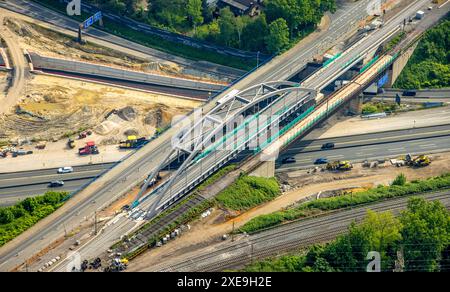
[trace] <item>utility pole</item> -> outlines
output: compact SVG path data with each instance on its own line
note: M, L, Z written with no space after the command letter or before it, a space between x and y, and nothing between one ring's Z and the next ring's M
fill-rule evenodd
M94 234L97 235L97 211L95 211L94 220Z
M81 45L82 41L82 27L83 26L79 25L78 30L78 41Z

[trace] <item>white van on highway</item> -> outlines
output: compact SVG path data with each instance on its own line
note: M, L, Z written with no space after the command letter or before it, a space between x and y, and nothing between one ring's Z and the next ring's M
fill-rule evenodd
M59 174L72 173L74 171L73 168L74 167L61 167L63 168L59 168L57 172Z

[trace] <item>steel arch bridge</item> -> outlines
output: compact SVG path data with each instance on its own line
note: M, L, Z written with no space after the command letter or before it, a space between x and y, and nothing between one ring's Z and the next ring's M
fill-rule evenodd
M268 136L272 139L277 133L277 129L273 130L275 126L306 103L316 98L317 91L313 89L301 88L298 83L287 81L271 81L252 86L242 91L233 90L218 101L212 110L203 116L201 110L194 112L193 119L185 119L174 125L182 128L172 139L172 150L161 165L148 176L138 195L136 202L141 202L148 196L143 196L150 184L155 181L156 176L166 164L183 155L186 157L183 163L170 177L167 182L152 191L150 195L155 195L156 199L148 210L148 214L152 215L155 211L164 209L186 194L202 181L250 145L257 145L256 139L262 139L266 141Z

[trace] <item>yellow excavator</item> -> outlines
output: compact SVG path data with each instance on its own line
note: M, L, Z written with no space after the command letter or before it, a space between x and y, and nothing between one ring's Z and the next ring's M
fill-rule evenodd
M428 156L424 155L421 155L414 158L409 154L407 154L405 158L405 162L406 161L408 165L415 167L423 167L427 166L431 164L431 160Z
M333 161L335 162L328 163L327 166L327 170L336 170L347 171L352 169L353 167L353 165L348 161Z

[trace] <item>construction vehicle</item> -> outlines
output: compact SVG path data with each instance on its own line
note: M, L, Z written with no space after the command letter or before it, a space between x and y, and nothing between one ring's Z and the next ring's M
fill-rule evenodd
M99 154L99 152L98 148L93 141L90 141L86 143L85 147L81 148L79 148L79 155L84 155Z
M328 163L327 166L327 170L336 170L347 171L352 169L353 167L353 165L348 161L333 161L335 162Z
M79 137L77 138L82 139L83 139L92 134L92 131L84 131L80 133L79 132Z
M135 149L140 147L147 143L149 140L144 137L138 138L135 136L128 136L126 140L120 142L119 147L121 149Z
M67 146L71 149L75 148L75 141L73 139L69 139L67 143Z
M415 167L423 167L427 166L431 164L431 160L428 156L424 155L421 155L414 158L409 154L408 153L405 157L405 160L408 165Z

